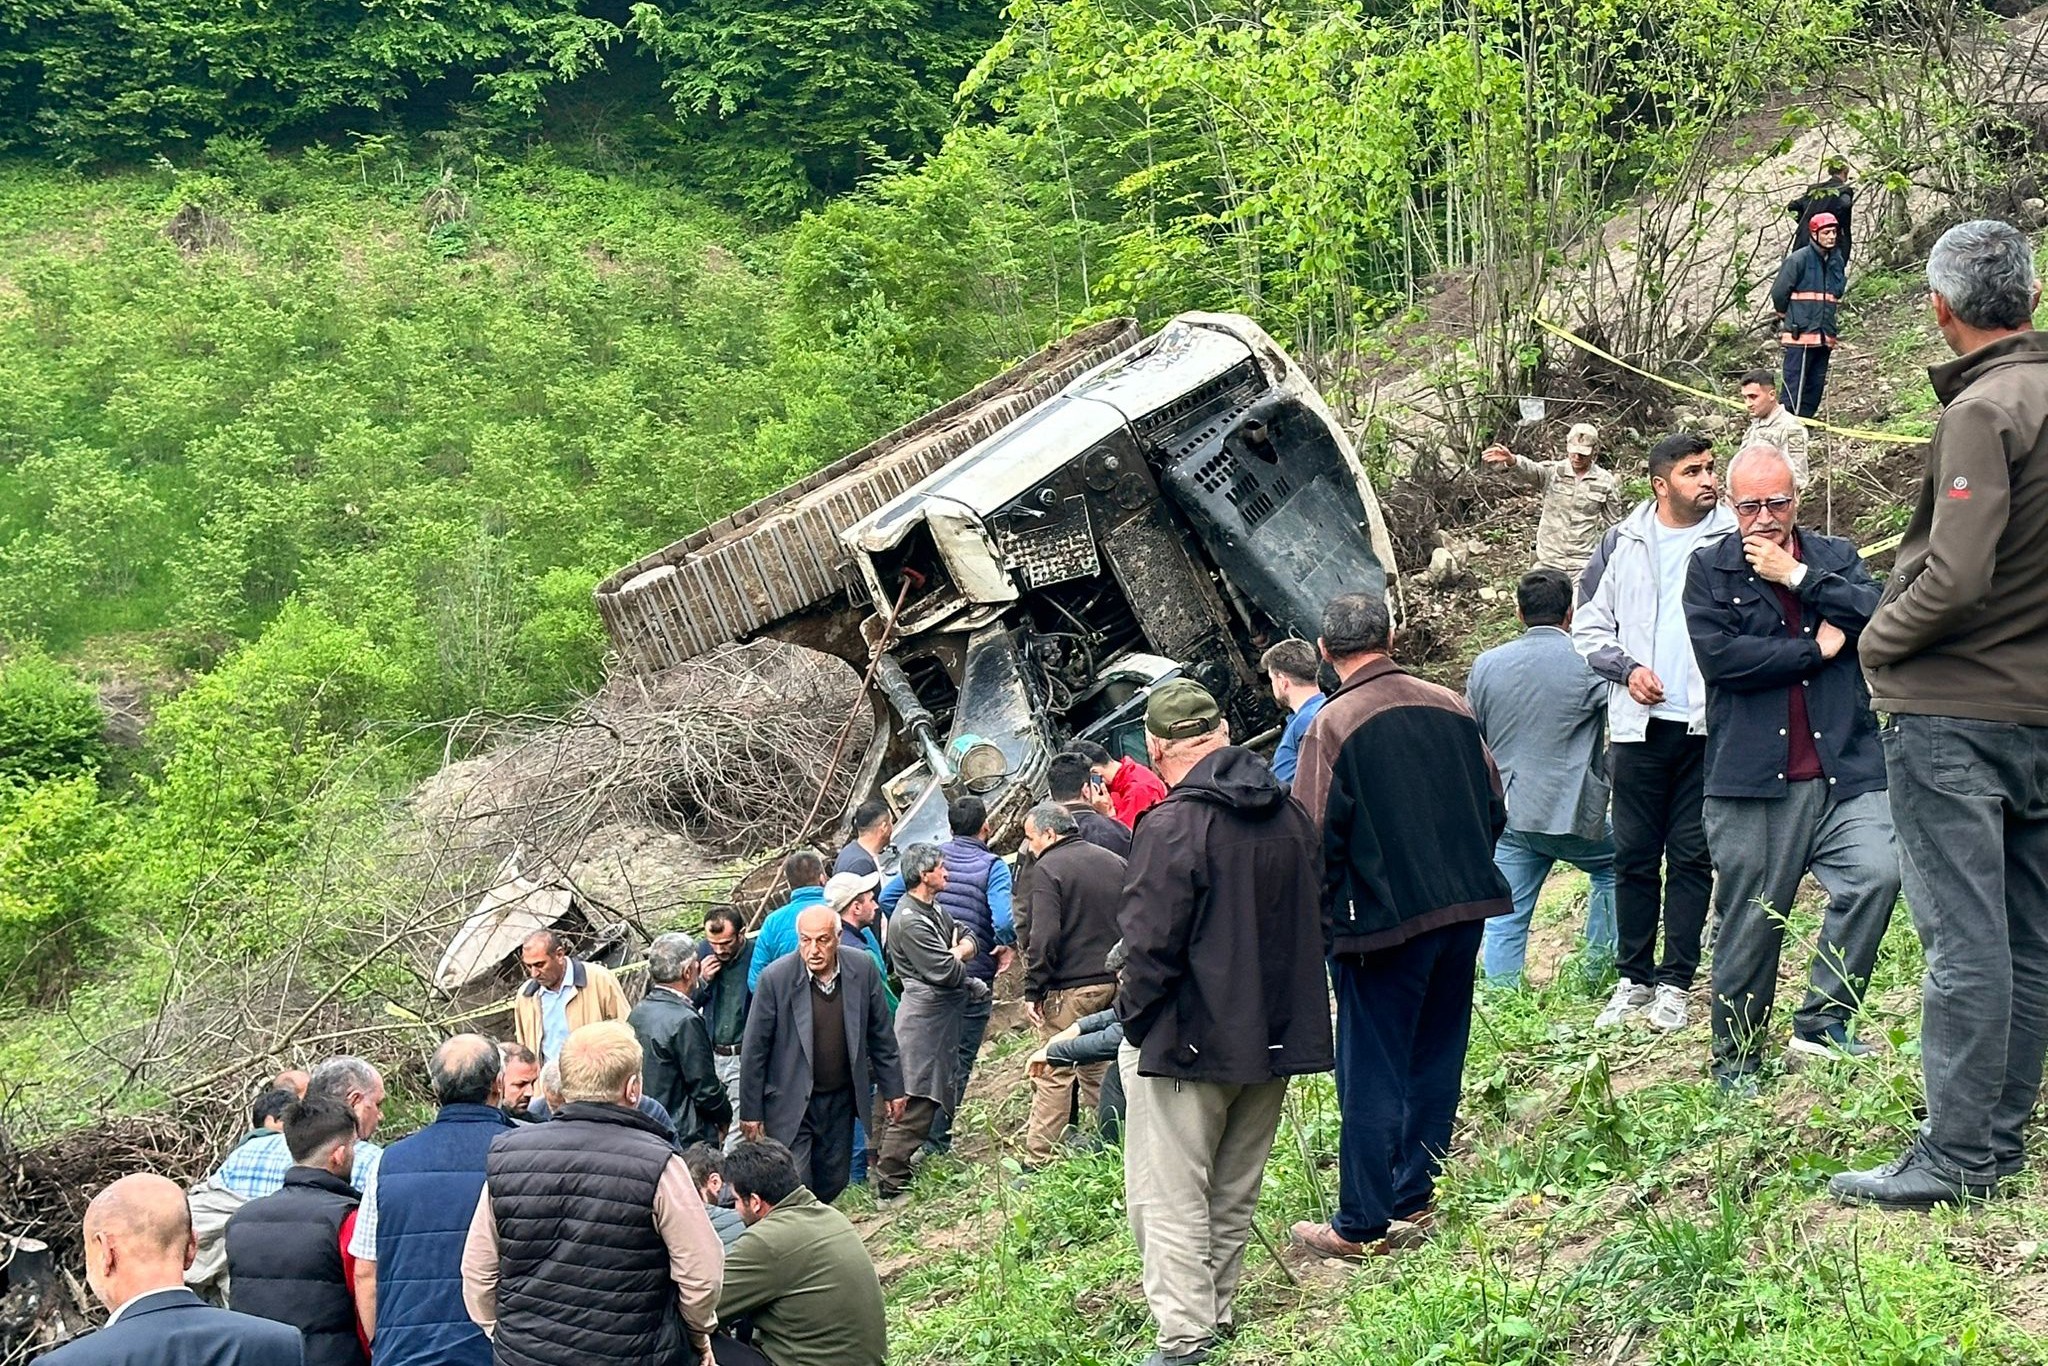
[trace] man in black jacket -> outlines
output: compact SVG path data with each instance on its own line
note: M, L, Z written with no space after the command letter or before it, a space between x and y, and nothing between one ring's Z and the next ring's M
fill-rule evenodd
M1715 867L1719 930L1712 967L1714 1074L1725 1090L1750 1086L1766 1047L1787 916L1801 880L1810 870L1830 894L1805 998L1795 1018L1791 1051L1823 1058L1869 1051L1848 1032L1899 894L1900 874L1886 794L1885 767L1855 645L1881 594L1852 542L1799 529L1796 479L1788 458L1771 447L1748 447L1730 464L1727 479L1739 532L1695 551L1684 595L1687 626L1707 687L1708 729L1703 818Z
M1055 801L1034 806L1024 821L1025 843L1036 859L1031 886L1030 918L1034 931L1026 948L1026 1015L1045 1037L1061 1031L1081 1017L1106 1009L1115 999L1114 977L1105 960L1115 941L1127 861L1081 838L1075 814ZM1074 1069L1060 1068L1035 1077L1025 1137L1026 1163L1038 1167L1052 1158L1074 1107L1077 1086L1081 1105L1092 1107L1098 1102L1105 1065Z
M1323 1255L1353 1258L1389 1252L1424 1235L1433 1216L1434 1181L1452 1136L1470 1027L1476 959L1486 918L1512 911L1511 891L1492 858L1495 842L1507 823L1501 783L1472 714L1457 694L1407 675L1389 658L1390 620L1382 598L1347 593L1326 605L1320 647L1341 680L1305 738L1293 792L1322 827L1323 905L1332 922L1340 1065L1336 1080L1341 1117L1339 1205L1331 1223L1296 1223L1294 1240Z
M1845 263L1852 252L1852 226L1854 201L1857 191L1848 182L1850 168L1845 158L1831 155L1822 162L1824 179L1809 186L1787 205L1787 210L1796 219L1795 233L1787 252L1795 252L1808 245L1811 239L1810 219L1823 212L1834 216L1838 222L1840 254Z
M550 1067L559 1068L565 1103L550 1122L516 1129L493 1142L485 1182L466 1236L461 1263L465 1309L493 1342L496 1366L548 1366L591 1361L694 1363L706 1359L724 1267L723 1247L706 1216L696 1184L664 1127L640 1112L642 1055L637 1039L624 1021L602 1021L575 1029Z
M647 957L650 986L645 998L629 1014L628 1021L643 1049L643 1090L670 1113L678 1150L697 1142L719 1143L732 1118L729 1099L717 1073L707 1026L691 1002L699 966L696 941L688 935L672 933L658 936L650 946Z
M1233 1303L1260 1184L1290 1078L1333 1067L1313 824L1259 755L1231 743L1215 698L1194 681L1176 678L1153 691L1146 708L1147 754L1170 790L1136 828L1120 920L1127 954L1117 1008L1127 1031L1117 1059L1130 1105L1125 1153L1127 1207L1143 1264L1142 1289L1158 1325L1158 1348L1146 1366L1183 1366L1204 1361L1233 1324Z
M292 1161L279 1192L249 1202L230 1216L225 1233L233 1310L296 1326L304 1337L306 1366L367 1366L368 1354L358 1323L353 1260L347 1251L361 1197L347 1179L354 1160L358 1121L346 1104L329 1096L314 1093L286 1111L284 1136Z

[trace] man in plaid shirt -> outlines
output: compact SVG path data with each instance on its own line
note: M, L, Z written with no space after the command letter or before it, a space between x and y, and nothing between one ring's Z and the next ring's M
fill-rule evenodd
M363 1196L355 1222L350 1255L374 1260L377 1218L373 1187L383 1148L369 1139L381 1119L386 1086L376 1068L362 1059L347 1054L327 1058L313 1070L306 1095L326 1095L342 1101L356 1116L358 1134L350 1182ZM272 1132L249 1138L230 1153L211 1180L246 1202L277 1193L282 1188L286 1171L293 1165L282 1132ZM361 1316L367 1332L374 1313L374 1261L359 1268L356 1286L359 1305L366 1300L371 1308Z

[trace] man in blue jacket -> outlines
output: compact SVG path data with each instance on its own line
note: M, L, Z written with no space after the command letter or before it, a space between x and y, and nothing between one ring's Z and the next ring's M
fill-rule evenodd
M1846 285L1846 252L1838 249L1839 224L1834 214L1822 212L1808 218L1812 242L1787 255L1772 286L1773 306L1779 319L1784 371L1781 403L1802 419L1816 415L1823 396L1832 351L1838 342L1838 307Z
M827 864L824 856L814 849L802 848L789 855L783 862L784 879L790 890L789 900L765 919L755 940L748 969L747 984L749 993L757 990L762 972L775 961L796 951L798 938L796 927L797 917L803 910L824 904Z
M185 1192L169 1179L150 1173L134 1173L113 1182L92 1199L85 1212L82 1233L87 1284L111 1315L105 1325L41 1356L35 1366L303 1366L303 1339L293 1326L208 1306L183 1284L183 1275L196 1256L196 1242Z
M1753 445L1737 455L1727 474L1738 532L1698 549L1690 562L1684 600L1687 626L1708 692L1703 820L1715 869L1719 925L1712 974L1714 1075L1725 1089L1748 1088L1765 1052L1787 917L1802 877L1810 870L1829 894L1804 1002L1795 1016L1791 1055L1828 1057L1868 1052L1849 1031L1897 900L1901 877L1887 798L1885 765L1855 645L1881 594L1852 542L1797 528L1799 505L1792 464L1774 448Z

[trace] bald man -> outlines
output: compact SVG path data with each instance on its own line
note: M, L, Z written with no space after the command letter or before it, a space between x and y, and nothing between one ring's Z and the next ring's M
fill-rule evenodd
M105 1326L41 1357L37 1366L303 1366L302 1336L289 1326L208 1306L183 1285L183 1274L197 1251L183 1190L166 1178L141 1172L115 1181L91 1201L84 1216L83 1231L88 1285L112 1315Z
M840 953L840 918L823 905L802 908L796 918L797 948L763 969L747 1019L735 1107L745 1138L771 1137L791 1148L800 1178L822 1202L830 1204L849 1184L854 1121L859 1116L871 1134L880 1132L869 1099L878 1096L890 1123L904 1119L905 1086L880 971L870 955Z

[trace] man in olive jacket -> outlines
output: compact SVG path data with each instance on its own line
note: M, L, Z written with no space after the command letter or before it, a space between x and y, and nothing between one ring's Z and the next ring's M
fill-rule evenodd
M1323 961L1325 942L1317 893L1314 825L1257 753L1229 744L1229 730L1213 697L1196 682L1179 678L1154 690L1146 708L1147 752L1171 790L1138 822L1127 872L1120 926L1128 953L1117 1007L1127 1032L1117 1058L1130 1108L1125 1153L1126 1202L1142 1261L1144 1294L1158 1325L1158 1349L1145 1366L1183 1366L1204 1361L1233 1324L1233 1304L1261 1181L1290 1078L1334 1066Z
M1323 829L1323 898L1332 922L1339 1058L1336 1086L1341 1116L1338 1210L1330 1223L1297 1222L1293 1238L1321 1255L1352 1258L1392 1251L1426 1230L1433 1214L1434 1181L1452 1136L1470 1028L1475 963L1486 918L1512 911L1509 887L1493 860L1493 847L1507 820L1501 782L1472 714L1458 695L1405 674L1390 658L1390 620L1383 598L1349 593L1331 600L1324 612L1320 645L1342 682L1310 727L1293 791Z
M1916 1141L1901 1157L1878 1169L1836 1175L1830 1188L1839 1199L1921 1208L1981 1197L2024 1166L2024 1128L2035 1107L2048 1043L2048 676L2048 339L2031 327L2039 292L2029 242L2009 224L1978 220L1953 227L1934 245L1927 271L1936 323L1958 359L1930 370L1935 392L1946 406L1928 453L1926 475L1890 581L1858 644L1874 706L1892 717L1881 736L1908 905L1926 953L1921 1040L1927 1115Z
M714 1340L714 1357L721 1366L882 1366L887 1351L885 1305L878 1277L858 1231L843 1214L823 1203L799 1182L795 1160L782 1144L766 1139L741 1143L725 1159L724 1178L733 1191L735 1206L749 1229L728 1252L718 1310L721 1321L751 1336L751 1346L722 1336Z

